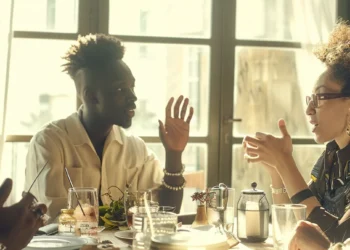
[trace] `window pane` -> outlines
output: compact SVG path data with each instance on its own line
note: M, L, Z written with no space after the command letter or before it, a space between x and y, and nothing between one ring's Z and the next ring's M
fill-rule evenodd
M316 36L328 35L326 30L320 30L334 23L336 10L336 0L320 1L263 0L237 0L236 17L236 38L241 39L268 40L293 41L300 41L301 37L305 36L304 31L308 30L307 38L311 40Z
M235 118L242 118L242 122L235 122L233 125L233 131L235 136L242 136L260 131L279 135L280 133L277 123L278 119L283 118L286 120L288 130L291 135L299 137L312 137L311 128L305 113L306 105L305 100L305 96L310 93L319 73L322 68L316 58L308 56L305 51L299 50L273 49L267 48L238 47L236 50L236 58L234 98L234 114Z
M6 126L8 134L32 134L38 131L41 126L52 120L64 118L76 110L76 100L75 87L73 82L62 70L61 66L64 62L61 58L72 42L68 41L40 40L30 39L17 39L13 40L10 74L8 108Z
M33 1L23 0L15 0L14 21L14 30L33 31L49 31L58 32L75 33L77 32L78 8L78 0L37 0Z
M240 195L241 190L246 189L250 189L251 182L257 182L258 186L256 187L265 191L267 197L270 204L272 204L272 196L270 188L271 180L268 173L262 168L264 168L261 163L248 164L243 157L244 152L241 145L234 145L232 155L233 153L232 178L232 185L236 190L236 205ZM298 168L307 183L310 179L310 174L313 167L319 157L325 148L323 145L294 145L293 155Z
M190 104L194 109L194 115L191 122L191 136L203 136L207 135L208 122L209 70L209 48L205 46L161 45L163 44L143 44L127 43L126 48L125 61L131 69L136 80L135 91L138 98L136 105L137 105L136 114L134 118L132 127L130 129L134 134L145 135L158 136L158 119L165 120L165 108L168 101L171 96L177 98L180 94L190 98Z
M196 202L192 202L191 196L194 192L201 191L206 188L207 159L207 144L188 144L182 156L182 161L185 166L185 171L184 176L187 182L186 187L184 190L184 196L181 210L181 214L182 213L196 212ZM165 161L165 153L163 145L158 143L147 143L147 146L154 151L154 152L158 157L163 165L164 167Z
M175 37L210 37L211 13L211 0L179 0L175 1L171 0L127 0L115 0L110 1L109 28L109 33L124 35L162 36Z
M1 178L0 179L1 184L5 178L13 178L13 186L11 194L9 198L6 203L9 205L20 200L21 198L22 191L24 191L25 173L26 160L26 156L28 149L28 143L10 143L8 142L4 144L4 149L2 157L2 162L0 174Z

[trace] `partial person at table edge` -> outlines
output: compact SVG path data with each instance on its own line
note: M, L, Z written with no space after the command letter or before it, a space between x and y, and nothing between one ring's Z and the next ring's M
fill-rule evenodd
M32 188L32 192L39 200L47 205L49 214L52 218L56 218L62 208L67 208L67 193L70 186L64 170L66 166L75 187L95 187L99 192L100 203L107 205L111 202L106 194L110 186L116 186L124 191L127 186L133 191L150 189L160 187L159 201L161 205L175 206L176 212L180 211L183 195L183 189L186 183L183 174L184 166L181 158L188 141L190 122L193 115L193 108L189 106L189 99L182 96L170 99L165 110L165 122L159 121L159 135L164 147L166 157L164 171L156 155L146 145L140 137L128 134L124 129L131 126L136 107L135 78L130 69L123 59L125 49L120 40L111 35L99 34L90 34L85 36L80 36L63 57L66 62L63 66L63 70L73 79L78 96L83 103L78 111L64 119L50 122L34 135L30 142L26 162L26 170L25 187L30 186L41 167L48 161L48 164ZM114 189L113 198L118 199L122 195ZM150 86L148 91L153 91L156 99L158 92Z
M47 207L41 203L35 203L35 197L30 193L25 193L24 197L18 202L10 206L5 207L4 204L8 198L12 190L13 183L12 179L6 178L0 187L0 250L20 250L26 247L37 231L44 224L43 215L47 212Z
M339 21L330 34L328 43L320 46L315 49L314 53L319 60L325 64L326 69L320 76L313 90L312 95L306 98L307 104L306 114L309 118L316 142L321 144L327 143L326 148L316 163L311 173L311 179L309 183L305 182L297 167L292 155L293 149L292 140L287 130L287 126L285 120L279 120L278 124L282 136L278 137L258 131L254 136L246 136L243 141L245 156L248 162L260 162L270 175L272 182L273 203L298 203L307 205L307 220L318 224L332 242L340 242L350 237L350 124L350 25L343 21Z
M306 221L299 221L292 235L291 239L288 244L288 250L335 250L350 249L350 238L343 242L339 242L334 244L332 244L328 238L322 230L317 224Z

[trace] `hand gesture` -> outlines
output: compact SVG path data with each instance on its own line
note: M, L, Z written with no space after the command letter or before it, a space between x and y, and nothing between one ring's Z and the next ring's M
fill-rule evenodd
M9 195L12 189L12 179L6 179L0 188L0 215L1 213L0 222L0 242L4 244L8 249L14 249L12 250L22 249L27 246L27 245L40 227L43 226L43 221L41 218L40 214L45 214L47 210L46 206L43 204L32 205L35 197L29 193L24 197L17 203L11 206L7 207L3 207L3 206ZM35 212L40 210L40 213Z
M324 233L319 227L318 225L307 221L300 221L295 229L292 237L288 245L288 249L291 250L312 250L317 249L322 250L326 250L328 249L330 245L330 241L329 240Z
M286 127L285 121L282 119L278 121L278 125L282 135L282 137L275 137L269 134L258 132L256 133L255 137L246 136L243 141L243 145L245 146L245 158L250 162L261 162L269 166L276 167L277 161L278 160L286 156L292 155L293 148L292 147L292 141Z
M187 144L189 136L189 125L193 115L193 107L189 107L189 112L186 119L185 118L186 114L188 111L189 98L185 98L181 95L177 100L174 106L172 116L172 109L174 98L170 98L166 107L166 114L165 125L159 119L159 135L162 142L164 146L167 151L173 151L182 152L185 148ZM179 110L181 105L181 111Z

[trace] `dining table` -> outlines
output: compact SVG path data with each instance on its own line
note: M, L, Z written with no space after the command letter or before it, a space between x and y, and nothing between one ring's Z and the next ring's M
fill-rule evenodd
M132 244L134 243L130 240L124 240L116 237L115 234L118 230L105 230L101 232L100 232L97 237L97 241L101 244L95 245L97 244L86 245L82 248L80 249L85 250L93 250L97 249L114 250L128 250L132 249ZM273 241L271 233L270 234L270 235L266 241L261 243L246 243L242 242L230 249L245 250L251 249L252 250L273 250ZM104 242L108 242L109 243L104 243Z

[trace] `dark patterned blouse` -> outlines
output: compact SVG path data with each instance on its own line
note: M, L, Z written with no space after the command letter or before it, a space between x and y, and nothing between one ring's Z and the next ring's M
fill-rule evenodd
M309 184L310 189L319 201L322 207L315 208L307 219L319 225L325 232L332 242L336 242L343 241L350 237L350 154L350 145L340 150L335 141L333 141L327 144L326 149L316 163L311 173L311 180ZM345 214L349 219L340 225L339 225L338 220L342 218Z

